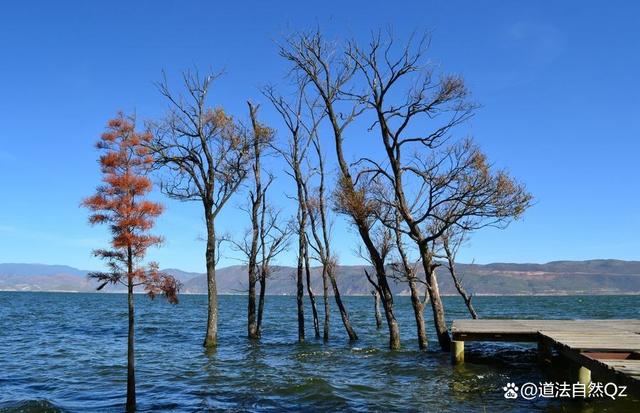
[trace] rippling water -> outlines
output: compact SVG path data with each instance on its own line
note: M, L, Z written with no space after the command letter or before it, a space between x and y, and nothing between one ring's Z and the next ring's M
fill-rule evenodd
M543 399L534 402L506 400L501 389L507 381L519 383L564 378L556 372L540 370L535 362L535 351L531 346L496 343L467 344L467 364L452 368L447 354L439 353L432 334L430 352L417 352L411 306L408 297L397 297L397 310L403 341L402 351L388 352L385 330L376 331L371 297L347 297L346 301L355 327L361 339L351 345L342 330L338 314L332 315L332 340L328 343L313 339L311 323L307 324L308 343L297 344L295 297L267 297L263 337L260 343L249 343L245 337L246 297L224 295L220 300L219 349L213 354L205 354L201 346L206 318L206 296L182 296L180 304L174 307L161 300L152 301L136 295L137 321L136 349L138 405L139 411L186 411L219 410L252 411L457 411L461 412L540 411L611 412L640 411L638 401L563 402ZM50 412L123 411L126 385L126 295L116 294L27 293L0 292L0 411ZM491 318L639 318L639 296L605 297L476 297L476 306L481 316ZM468 317L458 297L445 297L448 320Z

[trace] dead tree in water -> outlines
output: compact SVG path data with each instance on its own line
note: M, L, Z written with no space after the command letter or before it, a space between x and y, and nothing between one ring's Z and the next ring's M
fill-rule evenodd
M394 312L393 297L387 276L384 260L380 252L376 247L371 234L376 221L372 216L372 209L375 203L367 196L367 187L358 186L353 177L351 169L344 152L344 143L345 130L356 119L363 109L356 100L351 99L343 93L353 77L355 66L330 44L324 40L320 32L310 33L299 33L287 39L280 49L280 55L292 65L291 76L295 76L303 84L308 84L318 98L318 104L332 131L340 174L336 191L336 210L350 217L360 236L367 251L368 258L375 270L376 284L379 290L389 331L389 345L391 349L398 349L400 345L399 327Z
M329 340L330 307L328 293L328 285L330 281L336 303L338 307L344 327L351 341L356 341L358 337L351 324L348 313L341 297L335 273L337 265L330 244L330 235L326 199L324 158L317 134L313 134L312 143L315 150L318 164L317 171L319 182L317 189L314 194L310 195L306 184L304 187L305 201L309 212L311 236L309 245L314 250L318 260L322 266L323 295L324 305L324 317L323 340Z
M462 226L468 216L496 223L506 221L521 214L529 204L531 197L522 186L512 180L504 171L493 172L484 155L470 140L452 141L451 134L454 128L471 117L475 108L468 100L468 93L463 81L457 76L435 76L432 68L425 63L426 48L429 43L428 37L397 47L391 35L384 42L378 34L365 48L351 41L347 53L365 85L362 93L343 91L359 103L364 101L374 120L373 125L377 130L386 155L385 163L366 158L361 159L368 176L385 180L392 188L392 197L383 201L390 208L397 210L403 221L401 231L415 242L423 267L439 343L443 350L449 351L451 341L446 324L444 309L435 272L434 252L429 246L451 226ZM433 233L434 223L443 224Z
M255 339L259 337L259 331L257 323L256 292L256 287L259 277L258 259L259 253L260 229L260 210L262 205L266 203L264 199L266 190L268 186L263 190L261 177L262 170L261 159L264 148L271 144L273 136L273 131L259 122L257 118L257 113L258 107L253 105L251 102L247 102L249 109L252 129L251 146L253 151L252 166L254 188L249 192L250 202L251 238L250 245L247 252L248 258L248 305L247 320L248 338Z
M209 88L218 75L210 74L200 77L197 73L185 72L183 78L184 94L177 94L171 91L166 78L157 85L160 92L167 100L169 107L168 113L161 121L150 123L150 127L154 133L154 138L150 145L156 165L167 174L162 177L161 190L171 198L183 201L196 201L202 204L206 229L206 243L205 256L207 279L208 305L208 315L204 346L208 348L217 346L218 299L216 277L216 262L219 255L215 223L218 215L247 176L251 152L247 138L238 124L221 108L211 108L208 104Z
M379 329L382 327L382 318L379 306L379 298L378 293L376 289L372 289L371 294L373 295L374 301L374 311L376 323L376 328Z
M266 204L266 194L269 184L264 188L265 194L262 199L262 203L260 207L259 242L260 259L257 264L259 269L258 278L260 289L257 314L257 328L258 336L262 336L262 323L266 291L267 280L271 273L271 263L274 258L287 249L290 237L292 233L292 224L289 222L282 222L280 216L281 212L274 209ZM269 183L273 180L270 178Z
M395 274L400 274L400 278L408 283L410 290L411 301L414 312L419 349L426 350L428 346L428 340L424 317L424 303L420 297L418 272L416 266L412 264L409 258L408 252L403 239L403 235L400 228L400 216L394 209L395 222L393 228L395 239L395 246L399 256L399 262L394 262L391 266Z
M319 324L316 303L310 280L310 275L307 233L306 233L308 214L304 191L308 175L303 169L303 165L311 140L312 131L317 125L312 126L310 130L303 120L306 104L304 83L300 82L297 86L295 101L292 105L282 97L276 94L273 88L265 88L263 93L271 102L284 121L289 134L287 148L275 148L287 163L290 169L286 173L293 178L296 184L297 219L298 253L296 279L296 292L298 316L298 341L305 341L304 316L304 282L306 277L307 285L307 291L311 304L314 330L316 337L320 337Z
M245 255L247 262L248 284L247 329L249 339L258 339L261 335L261 324L265 298L266 284L271 260L283 250L289 235L289 225L282 226L279 218L280 212L272 210L267 201L267 192L274 179L269 173L265 184L262 180L262 168L261 161L266 151L272 144L274 134L273 130L260 123L257 118L258 106L248 102L251 123L250 144L253 155L251 159L251 168L254 187L249 190L249 205L246 210L249 216L252 228L242 241L231 240L236 249ZM256 293L258 282L261 287L257 304Z

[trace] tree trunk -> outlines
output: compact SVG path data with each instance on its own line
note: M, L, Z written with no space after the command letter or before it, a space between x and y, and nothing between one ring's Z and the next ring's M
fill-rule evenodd
M446 325L444 308L440 294L437 279L435 272L435 268L431 262L430 256L423 245L420 245L419 248L425 273L425 277L429 291L430 301L433 314L435 328L440 346L443 351L450 351L451 343L451 339Z
M471 302L472 296L467 293L458 277L456 272L455 261L455 255L450 248L448 242L444 242L444 246L447 257L448 263L448 268L451 276L453 280L455 286L457 290L463 299L468 310L473 319L478 319L478 315L475 310Z
M328 293L329 293L329 283L327 271L327 266L323 264L322 271L323 293L324 314L323 337L323 341L328 341L330 334L329 330L330 328L330 305Z
M428 342L425 324L424 315L424 306L421 300L416 282L413 277L409 279L409 284L411 295L411 300L415 318L416 323L418 340L419 348L422 350L426 350L428 346Z
M389 345L392 350L400 348L400 338L399 327L393 312L393 297L387 281L384 259L376 247L371 237L370 228L366 218L352 213L351 216L358 230L358 232L369 254L369 256L375 268L378 287L382 293L381 298L385 312L389 333ZM341 173L341 178L347 191L354 193L356 192L354 182L350 172L348 164L344 157L343 146L342 128L338 123L338 116L334 110L333 103L325 93L323 97L325 104L326 113L331 123L334 133L336 154Z
M314 332L315 332L315 338L320 338L320 331L318 314L317 310L316 301L311 282L310 265L308 253L308 246L305 241L304 259L306 279L307 288L308 296L310 301L312 312ZM306 241L306 235L305 238Z
M303 301L304 291L304 284L303 280L304 274L304 260L303 256L304 252L304 236L303 232L299 232L299 242L298 259L296 279L297 283L296 297L297 305L298 329L298 338L299 342L303 342L305 340L304 317L304 305Z
M218 303L216 279L216 243L215 228L213 218L210 212L206 212L207 237L206 256L207 283L208 299L208 314L206 334L204 344L205 348L212 348L217 346L217 329L218 307Z
M376 323L376 328L379 329L382 327L382 318L379 306L380 300L379 301L379 296L377 290L373 289L372 294L374 298L374 311Z
M473 306L471 302L472 296L466 292L466 291L459 280L454 270L450 269L450 273L453 279L455 287L463 299L468 310L473 319L479 319L478 315Z
M392 294L388 285L388 283L383 289L382 299L383 307L385 311L385 316L387 321L389 332L389 345L391 350L396 350L400 349L400 338L399 327L393 311L393 301ZM386 285L386 278L385 283Z
M358 337L350 322L349 316L345 306L342 301L341 296L334 273L334 269L331 267L327 269L327 275L329 276L334 294L334 298L338 307L344 327L349 337L350 341L354 341L358 340Z
M259 339L259 333L256 316L256 293L257 273L258 240L260 235L259 216L259 209L263 201L263 196L261 180L261 164L260 160L262 147L261 137L258 131L257 108L251 102L247 102L248 105L254 133L253 140L253 154L254 156L252 169L254 174L255 193L251 198L251 216L252 232L248 263L248 308L247 319L248 339Z
M264 307L266 287L266 277L263 271L260 276L260 290L258 307L257 324L257 333L259 338L261 336L262 326L262 320Z
M135 339L134 326L134 306L133 283L133 274L132 251L131 246L128 249L128 328L127 363L127 389L126 410L128 413L135 412L136 408L136 395L135 372L135 367L134 344Z
M385 314L385 318L387 322L389 334L389 346L391 350L395 350L400 349L400 339L399 326L395 317L393 309L393 298L391 290L387 280L384 268L376 268L377 283L377 287L379 290L381 300ZM369 277L368 273L366 277Z
M249 279L248 302L247 324L248 334L248 339L255 339L259 338L256 314L256 281L255 266L250 261L249 268Z

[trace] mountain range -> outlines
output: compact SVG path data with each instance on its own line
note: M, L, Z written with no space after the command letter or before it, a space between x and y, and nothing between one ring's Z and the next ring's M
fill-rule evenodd
M591 295L618 294L640 294L640 261L626 261L605 259L582 261L557 261L541 264L494 263L490 264L456 264L466 290L478 295L561 295L576 294ZM62 265L28 264L5 263L0 265L0 291L53 291L86 292L95 291L96 283L87 277L88 271ZM347 295L369 295L371 287L364 274L365 266L337 266L337 277L341 293ZM218 269L216 278L219 294L246 294L247 277L246 266L238 265ZM283 266L273 267L273 274L267 283L267 293L274 295L295 295L295 268ZM206 275L174 269L163 270L173 275L183 283L182 293L206 294ZM444 268L440 268L438 280L442 295L457 294L451 278ZM322 290L320 268L312 268L312 286L318 295ZM391 281L394 294L409 295L407 283ZM124 291L119 288L110 286L104 290L108 292Z

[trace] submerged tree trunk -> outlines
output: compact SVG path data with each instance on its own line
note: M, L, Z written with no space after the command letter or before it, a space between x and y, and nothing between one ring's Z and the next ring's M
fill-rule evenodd
M298 341L302 343L305 339L304 316L304 304L303 300L304 294L304 284L303 280L304 274L304 242L305 242L303 233L299 232L298 258L296 278L296 294L297 308L298 330Z
M380 300L379 301L379 296L377 290L373 289L372 292L371 292L374 298L374 311L376 324L376 328L379 329L382 327L382 318L379 306Z
M308 251L308 244L305 242L304 259L305 271L306 277L307 291L312 311L313 323L314 330L316 338L320 338L320 331L318 314L317 309L316 301L311 282L310 264L309 260ZM305 238L306 241L306 235Z
M210 209L206 214L207 235L206 258L207 281L208 301L208 315L206 333L204 344L205 348L214 348L217 344L217 333L218 303L216 279L216 245L214 221Z
M260 282L260 289L258 306L257 321L257 332L259 338L261 336L262 328L262 321L264 306L265 299L266 283L266 277L263 271L260 275L259 284Z
M383 292L382 294L383 300L382 298L383 307L385 311L385 316L387 321L389 332L389 343L390 349L395 350L400 349L400 337L399 326L395 317L393 310L393 297L385 276L384 282L385 286L381 288Z
M424 305L420 297L417 284L413 276L409 281L409 285L410 289L412 306L414 311L414 316L416 323L418 343L421 350L426 350L428 346L428 342L425 324L424 315Z
M251 197L251 210L250 214L252 229L248 263L248 315L247 319L248 339L259 339L259 331L256 316L256 285L258 281L257 267L258 253L258 243L260 235L260 225L259 212L263 201L262 197L264 196L261 179L261 156L263 141L264 137L260 133L260 126L257 119L257 107L250 102L247 102L249 109L253 132L253 162L254 188L255 192Z
M324 313L323 338L324 342L329 340L330 318L330 305L328 293L329 285L327 266L323 264L322 269L323 297Z
M395 350L400 349L400 336L399 327L393 309L393 298L391 290L387 280L385 269L376 268L376 275L377 283L372 279L366 270L365 271L366 276L378 291L383 307L388 328L389 336L389 346L391 350Z
M255 264L251 262L249 264L249 279L248 302L248 312L247 323L248 339L255 339L259 338L257 318L256 317L256 283Z
M334 272L336 268L330 263L327 269L327 273L331 283L334 294L334 298L338 307L344 327L349 337L350 341L355 341L359 339L356 333L351 324L348 313L344 304L343 303Z
M432 264L430 256L424 246L420 245L419 248L424 269L427 286L429 290L430 301L433 314L435 328L440 346L443 351L450 351L451 343L451 339L446 325L444 308L440 294L434 265Z
M130 246L128 249L128 330L127 357L127 389L126 410L128 413L135 412L136 408L136 394L135 371L135 366L134 343L135 339L134 326L134 306L133 283L133 273L132 250Z

